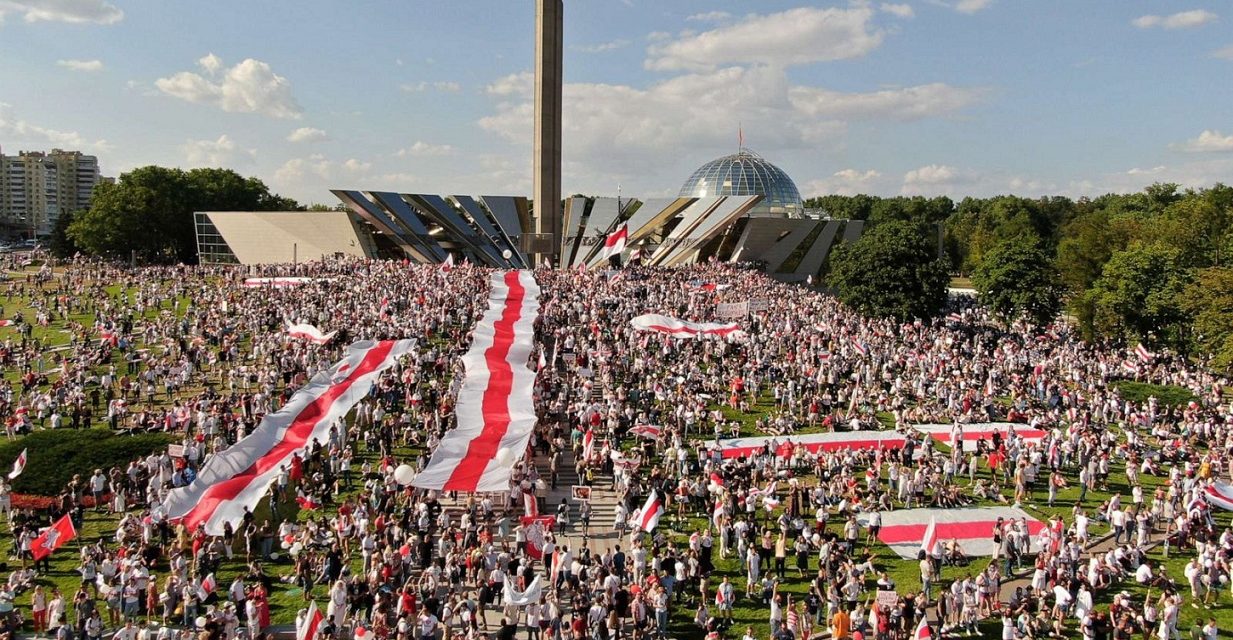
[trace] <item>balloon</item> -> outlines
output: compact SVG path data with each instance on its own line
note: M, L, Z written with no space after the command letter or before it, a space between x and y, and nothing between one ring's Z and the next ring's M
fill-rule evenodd
M270 561L277 561L279 558L279 554L276 552L272 552L269 557Z
M208 621L205 616L198 616L195 620L196 627L199 629L203 629L206 625Z
M410 465L402 464L395 469L393 475L397 483L401 485L409 485L414 480L415 476L414 470Z
M285 541L284 541L280 544L281 548L285 550L291 548L292 544Z
M368 634L367 630L363 627L357 627L354 631L353 635L355 640L365 640Z
M302 543L297 542L291 546L290 550L289 550L292 556L298 555L303 549Z

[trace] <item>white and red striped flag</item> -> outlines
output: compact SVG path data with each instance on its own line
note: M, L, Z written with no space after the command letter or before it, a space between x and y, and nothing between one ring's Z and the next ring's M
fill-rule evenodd
M447 253L447 258L440 265L440 271L447 273L451 271L454 265L454 258L452 253Z
M324 621L324 616L317 606L314 599L310 604L304 618L300 623L296 631L296 640L316 640L321 626Z
M657 439L661 437L662 433L662 427L656 425L640 424L630 428L630 433L637 436L649 439Z
M660 518L665 511L663 503L658 496L658 492L654 490L649 495L647 501L639 512L637 519L637 525L641 530L650 533L657 525Z
M288 321L286 330L289 336L296 338L303 339L318 345L323 345L329 342L336 335L336 331L325 333L313 325L305 323L299 323L293 324Z
M327 444L331 426L367 395L380 374L413 348L413 340L362 341L349 346L346 357L329 370L319 374L297 392L282 409L266 416L250 435L210 458L190 485L172 490L164 503L164 511L169 520L180 521L191 531L203 524L208 535L223 535L225 523L239 524L247 509L254 509L285 465L289 465L292 457L316 441Z
M212 572L202 580L198 588L198 594L200 599L203 600L207 599L215 590L217 586L217 582L214 574Z
M589 426L583 438L583 459L588 462L592 457L594 450L594 432Z
M601 258L607 258L619 255L624 251L628 240L628 224L623 224L616 230L607 236L600 254Z
M7 475L10 480L16 479L23 472L27 462L27 453L28 449L23 449L15 461L14 460L12 471Z
M854 337L851 340L854 349L862 356L866 356L868 352L867 346L861 341Z
M1154 359L1155 355L1149 351L1142 343L1138 343L1134 350L1137 357L1144 362L1150 362Z
M920 549L928 556L933 557L938 549L940 542L938 538L936 518L931 517L928 525L926 529L922 540Z
M525 451L537 418L532 397L536 374L525 366L534 350L534 323L539 314L539 287L531 270L492 273L489 307L475 327L472 345L463 358L465 371L455 410L457 426L443 437L426 468L416 476L413 486L441 491L506 491L513 464Z
M629 256L629 262L636 260L641 260L643 252L642 246L634 247Z
M676 338L692 338L698 336L714 336L724 338L742 338L744 334L737 323L708 323L692 322L658 314L644 314L631 319L631 326L640 331L652 331L667 334Z
M920 621L913 633L912 640L930 640L934 637L932 631L927 622L927 613L922 611Z

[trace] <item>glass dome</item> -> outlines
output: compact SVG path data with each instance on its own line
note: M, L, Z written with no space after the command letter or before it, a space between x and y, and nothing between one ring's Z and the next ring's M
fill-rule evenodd
M754 216L799 216L803 214L803 203L798 190L792 179L783 171L754 152L747 149L741 149L738 153L718 158L703 165L693 173L680 190L679 197L700 197L761 195L765 198L748 214Z

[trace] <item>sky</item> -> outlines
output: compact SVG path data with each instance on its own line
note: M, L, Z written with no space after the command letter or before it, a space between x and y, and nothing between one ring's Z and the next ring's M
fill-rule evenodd
M1156 181L1199 187L1233 178L1233 3L1119 0L921 0L840 2L684 0L565 0L563 194L673 196L695 167L738 149L738 138L793 177L804 197L829 194L989 196L998 194L1087 196L1137 190ZM533 0L0 0L0 149L10 154L22 149L73 148L98 155L106 176L146 165L230 167L304 203L336 204L329 188L479 195L531 195Z

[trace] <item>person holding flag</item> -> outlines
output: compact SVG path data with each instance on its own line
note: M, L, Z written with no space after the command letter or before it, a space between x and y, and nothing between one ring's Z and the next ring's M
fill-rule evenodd
M23 449L22 451L14 462L12 470L7 476L9 480L13 480L20 476L24 469L27 463L27 455L28 449Z
M77 532L69 515L65 514L50 527L38 535L34 540L31 546L31 552L36 565L66 543L77 536Z
M722 582L717 588L715 598L715 604L721 619L726 621L730 624L733 620L732 610L736 598L734 586L726 575Z
M647 501L639 512L636 518L637 525L640 530L649 533L654 530L665 510L664 505L656 490L652 490L648 496Z

